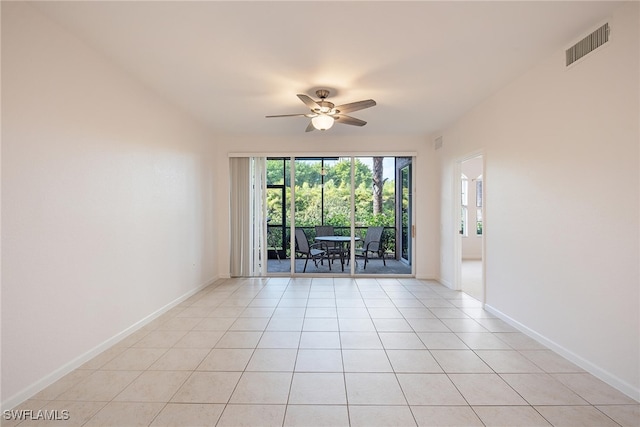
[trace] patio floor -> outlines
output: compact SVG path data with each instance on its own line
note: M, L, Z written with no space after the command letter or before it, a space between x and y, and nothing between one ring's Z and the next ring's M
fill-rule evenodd
M385 267L381 258L372 258L367 263L367 268L364 270L364 259L358 259L356 263L355 275L359 274L374 275L378 274L387 275L411 275L411 266L404 262L393 259L385 259L386 265ZM316 267L313 261L309 260L306 270L306 274L319 274L346 275L350 275L350 265L345 265L344 273L341 269L339 260L335 260L329 270L326 259L323 266L318 262ZM291 268L290 259L268 259L268 274L274 274L291 273ZM304 268L305 259L296 259L295 268L295 273L302 273Z

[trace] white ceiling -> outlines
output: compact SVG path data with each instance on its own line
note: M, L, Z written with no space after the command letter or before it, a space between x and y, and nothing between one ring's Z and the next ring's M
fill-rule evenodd
M304 133L308 119L299 117L265 119L265 115L304 113L308 111L295 94L305 93L315 97L314 89L325 86L335 92L329 99L338 104L373 98L379 105L350 115L370 122L364 127L337 125L327 132L342 134L397 134L426 135L437 131L545 58L581 38L603 21L618 4L612 1L454 2L338 2L320 1L286 2L141 1L133 2L47 2L32 4L169 100L192 114L217 132L235 134L290 135Z

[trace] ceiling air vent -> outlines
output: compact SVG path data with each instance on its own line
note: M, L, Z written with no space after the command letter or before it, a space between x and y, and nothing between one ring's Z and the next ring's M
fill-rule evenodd
M566 67L577 61L581 58L608 42L610 29L609 24L607 22L574 45L566 50Z
M434 143L434 149L437 150L441 149L443 145L443 141L442 136L438 136L440 137L435 138Z

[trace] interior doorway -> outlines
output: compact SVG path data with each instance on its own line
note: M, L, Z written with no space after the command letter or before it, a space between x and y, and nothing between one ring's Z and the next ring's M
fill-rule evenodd
M460 214L458 264L459 289L482 302L485 300L484 277L484 226L484 160L481 154L464 159L460 163L459 210Z

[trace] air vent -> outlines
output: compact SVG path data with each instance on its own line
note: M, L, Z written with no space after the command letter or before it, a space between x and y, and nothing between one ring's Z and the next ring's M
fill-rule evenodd
M610 29L609 24L606 23L574 45L566 50L566 66L569 66L591 52L608 42Z
M435 138L434 143L434 149L437 150L441 149L443 144L443 141L442 136L438 136L440 137Z

